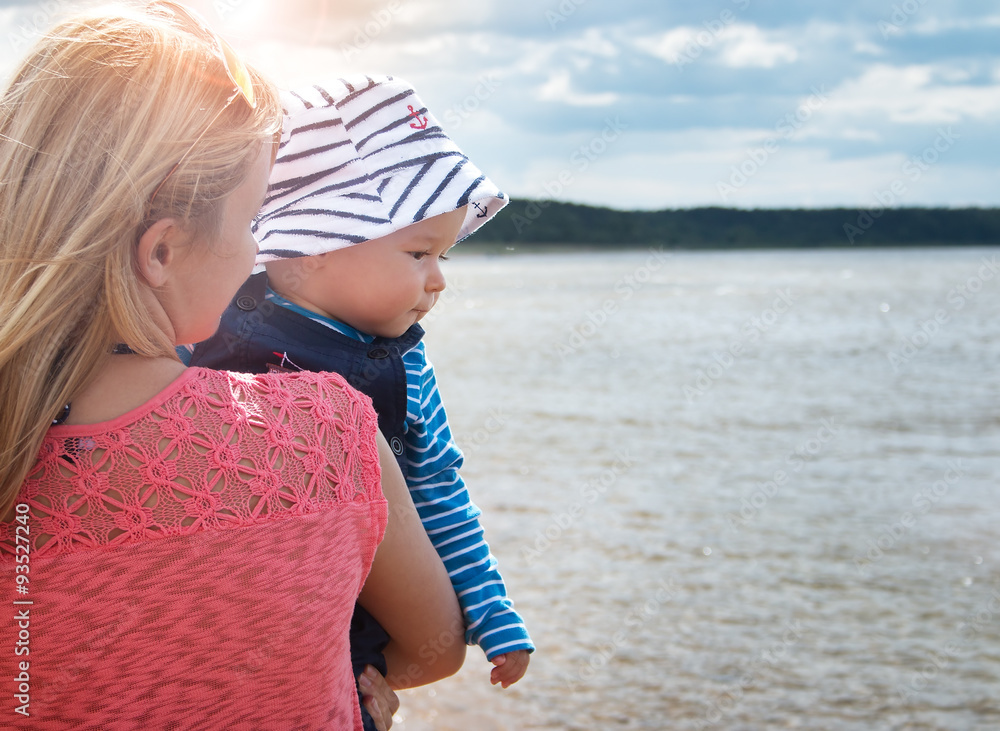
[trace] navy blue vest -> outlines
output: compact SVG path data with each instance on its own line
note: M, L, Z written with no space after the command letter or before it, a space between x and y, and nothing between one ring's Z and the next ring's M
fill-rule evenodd
M251 276L240 289L222 316L219 329L212 338L196 346L189 365L248 373L262 373L272 371L331 371L339 373L355 388L369 396L378 415L379 429L388 442L404 475L403 432L407 402L406 375L401 356L421 340L424 330L416 323L399 338L377 338L369 344L350 338L295 312L266 300L267 273ZM356 605L350 632L352 664L356 678L371 663L385 676L387 669L382 652L390 639L382 627L360 605ZM374 722L362 706L365 731L374 730Z
M266 272L249 277L222 316L218 331L212 338L196 346L189 365L249 373L262 373L270 371L333 371L343 376L350 385L369 396L378 415L379 428L395 454L401 470L406 473L403 457L403 432L407 403L406 376L401 356L421 340L424 330L416 323L399 338L377 338L371 343L365 343L341 334L300 314L265 300L267 282Z

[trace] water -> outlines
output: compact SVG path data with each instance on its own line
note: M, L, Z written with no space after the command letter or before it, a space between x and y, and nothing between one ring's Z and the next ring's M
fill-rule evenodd
M428 345L467 465L464 472L512 594L538 646L525 679L505 691L488 685L489 664L475 648L457 677L403 694L396 729L1000 729L1000 340L996 336L1000 289L997 248L779 252L558 254L458 257L447 266L452 291L428 324Z

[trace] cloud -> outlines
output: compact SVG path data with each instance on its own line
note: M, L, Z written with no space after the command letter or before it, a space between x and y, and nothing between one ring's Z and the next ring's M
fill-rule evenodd
M884 56L887 52L884 47L870 41L864 40L859 40L854 44L853 51L857 54L861 54L875 56Z
M616 40L612 40L604 30L595 28L588 28L582 34L560 40L560 47L582 54L610 59L618 58L621 53L620 47Z
M662 34L637 38L635 42L636 47L675 66L682 66L694 61L703 55L714 55L722 65L734 68L772 68L780 64L792 63L799 58L799 51L791 44L776 38L776 34L764 31L752 24L740 23L727 24L721 19L702 27L686 26L672 29Z
M560 102L574 106L605 107L615 103L619 98L617 94L609 92L594 94L581 93L571 89L570 72L563 70L552 74L546 83L539 87L536 94L539 99L550 102Z
M739 206L856 205L878 180L892 180L905 160L926 148L941 127L953 126L963 139L913 189L907 204L1000 201L1000 149L994 135L1000 113L1000 53L995 40L1000 18L994 5L970 0L924 2L887 36L880 30L903 0L802 3L789 0L715 0L705 3L665 3L661 0L485 0L472 6L463 0L287 0L191 0L214 26L282 86L293 87L353 73L385 73L409 79L466 152L515 197L540 195L542 183L568 168L575 174L564 199L627 207L666 207L722 203L715 185L770 137L780 140L780 151L732 198ZM629 130L584 170L577 170L569 159L617 117ZM30 20L41 4L0 2L0 39ZM829 98L788 134L778 132L818 87ZM0 62L9 70L24 51L0 44ZM74 7L91 0L66 0Z
M904 33L908 30L916 34L924 36L938 35L954 31L975 31L986 28L1000 28L1000 15L995 14L983 17L971 17L957 18L946 15L923 16L915 17L909 28L905 23L897 25L897 17L893 17L890 22L894 26L891 30L897 30Z
M929 64L898 67L885 64L876 64L866 69L858 78L846 81L832 91L827 114L840 118L880 118L889 122L907 125L929 125L957 123L967 119L996 119L1000 114L1000 88L996 85L978 85L962 83L970 78L968 72L947 64Z
M700 56L703 47L697 42L697 29L685 27L670 30L658 36L639 37L635 41L635 46L639 49L670 64L677 65L684 57L689 45ZM706 38L709 44L713 38L709 34Z
M720 54L722 62L726 65L734 68L755 67L770 69L778 65L796 62L799 56L798 50L791 44L771 39L769 35L755 26L739 24L725 29L719 36L722 43Z

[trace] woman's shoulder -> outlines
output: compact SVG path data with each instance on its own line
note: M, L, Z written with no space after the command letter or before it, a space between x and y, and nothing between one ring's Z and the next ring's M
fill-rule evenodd
M328 372L276 372L252 374L197 368L184 392L179 394L183 402L187 398L200 402L205 411L217 413L206 417L250 426L257 425L263 428L262 435L266 436L274 431L292 431L311 443L324 444L338 451L349 445L375 449L374 433L377 429L377 417L370 398L352 387L339 374ZM331 442L331 434L341 435Z
M212 369L194 366L188 370L194 371L190 391L210 393L225 385L237 397L255 394L260 397L298 403L304 398L310 400L355 402L370 406L371 400L353 387L339 374L332 372L318 372L308 371L290 372L278 371L256 374Z

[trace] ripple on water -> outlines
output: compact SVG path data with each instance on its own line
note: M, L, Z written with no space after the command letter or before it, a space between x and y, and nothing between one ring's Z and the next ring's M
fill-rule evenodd
M459 675L432 688L405 691L399 729L851 729L1000 729L1000 606L989 604L1000 590L1000 499L1000 339L994 337L1000 287L986 288L926 347L895 371L888 357L917 323L947 304L946 293L972 275L984 251L957 250L780 252L676 255L660 281L635 292L606 326L562 358L554 349L646 254L512 258L501 262L457 257L450 265L481 306L446 308L428 329L428 345L459 441L481 428L491 409L503 407L505 426L468 451L464 472L516 606L525 616L538 647L524 681L503 691L488 684L489 665L475 648ZM751 341L740 329L768 308L779 286L801 294L791 310ZM964 460L964 473L922 512L918 496L944 478L953 460ZM735 342L746 346L725 368L716 358ZM599 482L625 450L630 462ZM834 434L821 433L825 420L838 428Z

